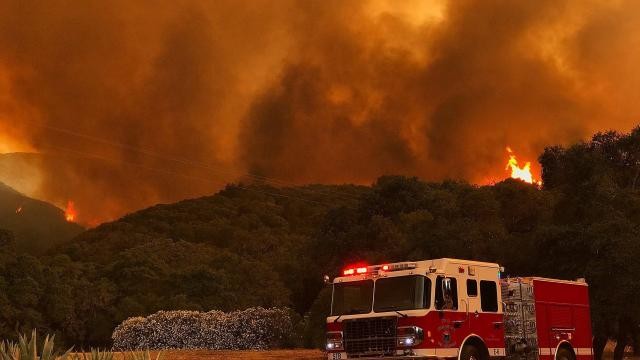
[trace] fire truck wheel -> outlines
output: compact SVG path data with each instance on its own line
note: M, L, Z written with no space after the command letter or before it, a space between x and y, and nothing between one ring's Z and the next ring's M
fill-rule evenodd
M460 360L483 360L480 351L473 345L469 345L469 344L463 346L460 356Z
M556 356L556 360L575 360L575 358L572 352L568 349L564 347L560 347L562 348L559 348L557 353Z

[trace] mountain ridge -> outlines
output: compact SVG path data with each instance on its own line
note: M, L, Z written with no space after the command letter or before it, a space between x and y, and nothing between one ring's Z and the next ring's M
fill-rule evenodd
M63 210L47 202L29 197L0 181L0 228L10 231L15 239L15 246L18 251L34 254L42 254L51 249L70 240L84 231L83 227L77 224L66 221Z

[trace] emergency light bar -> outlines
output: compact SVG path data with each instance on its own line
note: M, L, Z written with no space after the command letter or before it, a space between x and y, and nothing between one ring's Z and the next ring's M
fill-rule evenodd
M404 262L402 263L396 263L383 265L378 267L379 270L388 271L396 271L412 269L416 268L416 263L412 262Z
M402 263L396 263L380 265L349 267L343 270L343 276L349 276L358 274L362 275L363 274L380 272L381 271L385 272L392 271L398 271L412 269L416 268L416 262L404 262Z
M368 272L368 268L366 267L359 267L355 268L348 268L343 271L343 275L346 276L358 274L365 274Z

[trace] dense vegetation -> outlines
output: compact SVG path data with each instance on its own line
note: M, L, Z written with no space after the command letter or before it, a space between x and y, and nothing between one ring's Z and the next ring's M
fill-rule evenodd
M548 147L539 159L543 167L544 189L510 179L492 186L475 186L460 182L427 183L414 178L390 176L380 178L372 187L342 186L316 186L277 188L264 185L231 185L214 196L153 207L81 234L72 243L40 258L13 253L10 233L0 234L0 336L14 333L15 326L24 329L34 327L56 333L70 346L107 345L115 326L127 317L147 315L160 310L233 310L256 306L290 306L306 318L298 326L306 345L316 345L323 333L323 320L329 298L321 279L323 273L336 273L346 263L361 260L375 262L444 257L457 257L500 262L510 275L536 275L564 278L586 277L591 286L594 332L599 337L636 338L640 315L640 282L635 278L640 272L640 183L640 129L628 134L605 133L568 148Z

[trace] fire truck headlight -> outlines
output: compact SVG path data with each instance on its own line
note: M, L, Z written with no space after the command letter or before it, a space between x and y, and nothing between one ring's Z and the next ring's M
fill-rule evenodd
M337 331L335 332L329 332L327 333L327 337L326 350L329 351L336 351L343 350L343 341L342 332Z
M421 343L424 338L423 330L419 327L415 326L404 326L397 328L397 346L406 348L415 346Z

